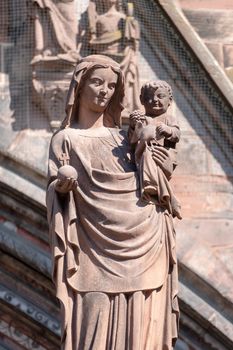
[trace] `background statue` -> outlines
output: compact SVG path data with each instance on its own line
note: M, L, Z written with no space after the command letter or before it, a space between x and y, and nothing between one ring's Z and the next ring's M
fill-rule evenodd
M76 62L78 57L77 56L76 48L77 44L77 19L75 15L75 11L74 0L33 0L34 19L35 27L34 26L35 34L35 55L32 61L33 64L42 59L60 55L60 57L72 62Z
M67 105L67 115L60 130L52 137L49 156L49 179L47 196L48 216L53 256L53 276L62 308L63 331L62 336L62 349L69 350L134 350L145 349L152 350L173 349L177 336L178 309L177 300L177 266L175 248L175 236L172 216L162 203L149 203L140 197L139 177L127 133L119 128L124 93L123 76L118 64L110 58L98 55L91 55L81 60L76 67L70 86ZM155 162L170 179L174 167L169 151L160 146L154 146L152 155Z
M75 0L33 0L33 4L35 37L35 49L34 56L31 61L32 71L32 101L47 118L51 130L54 131L60 126L63 115L60 114L64 109L70 78L72 75L73 68L79 57L79 51L77 48L77 37L78 25L75 10Z
M112 58L118 62L124 74L126 81L126 105L127 109L131 110L139 107L140 103L139 98L139 76L137 58L137 54L139 47L140 34L138 21L133 16L133 3L129 2L128 1L124 12L117 0L98 0L94 1L90 1L88 9L88 21L89 39L88 52L95 54L103 54Z

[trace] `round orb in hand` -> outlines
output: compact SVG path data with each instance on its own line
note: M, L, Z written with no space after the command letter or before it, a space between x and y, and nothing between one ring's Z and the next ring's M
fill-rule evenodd
M61 167L58 170L57 178L60 180L65 180L63 179L71 178L75 180L77 180L77 172L75 168L69 165L65 165Z

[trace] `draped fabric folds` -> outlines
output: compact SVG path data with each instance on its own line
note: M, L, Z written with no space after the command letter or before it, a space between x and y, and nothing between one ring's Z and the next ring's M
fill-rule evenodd
M37 14L42 17L41 20L43 25L44 33L44 39L46 42L47 49L56 50L56 54L65 53L76 50L77 30L77 21L74 15L75 8L75 4L74 0L70 0L66 1L62 0L57 1L51 0L32 0L39 8L42 11Z
M47 193L48 218L50 225L50 233L53 256L53 277L57 290L57 296L61 302L63 326L62 333L62 350L159 350L172 349L177 336L178 309L177 298L177 267L175 247L175 235L171 214L164 208L143 202L140 197L138 176L130 155L130 147L124 131L102 127L94 131L69 128L60 131L53 137L50 149L49 172L49 185ZM78 188L66 195L58 194L55 190L57 170L62 165L60 159L65 152L70 163L78 172Z

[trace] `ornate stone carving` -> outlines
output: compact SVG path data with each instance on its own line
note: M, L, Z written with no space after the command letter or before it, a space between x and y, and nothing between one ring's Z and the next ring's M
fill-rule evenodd
M46 348L41 345L34 339L33 339L25 334L24 333L22 327L19 327L18 323L17 326L13 320L9 323L5 322L5 321L0 319L0 332L1 336L5 335L18 344L24 349L33 350L46 350Z
M13 292L4 287L5 286L0 285L0 299L15 308L16 308L26 315L33 319L35 321L41 324L48 329L57 335L61 334L60 333L60 327L59 323L48 314L37 307L28 301L17 295Z
M39 105L41 109L44 113L48 119L50 126L52 130L56 130L60 125L61 121L64 117L65 109L65 104L72 68L73 70L73 65L68 62L62 61L57 58L50 61L37 62L36 64L33 64L33 80L32 78L33 92L32 97L35 104Z

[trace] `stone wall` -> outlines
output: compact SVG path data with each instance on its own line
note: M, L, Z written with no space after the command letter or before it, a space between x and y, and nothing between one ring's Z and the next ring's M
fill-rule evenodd
M200 0L192 1L184 1L180 0L180 4L184 11L185 15L200 36L204 41L214 56L231 80L233 80L233 24L232 20L233 14L233 3L229 0L221 1L217 0L213 1L204 1Z

